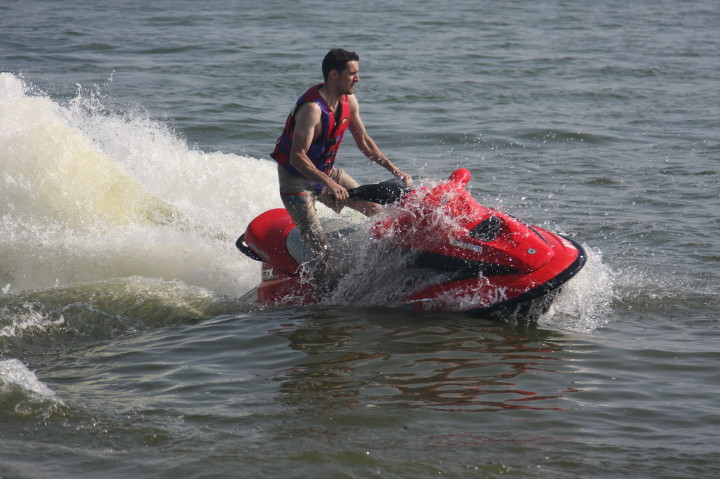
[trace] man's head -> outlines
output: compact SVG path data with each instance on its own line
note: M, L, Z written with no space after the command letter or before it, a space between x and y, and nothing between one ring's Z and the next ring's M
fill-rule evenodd
M344 71L348 62L352 61L359 62L359 57L355 52L351 52L340 48L336 48L329 51L324 58L322 64L322 71L324 79L327 83L329 73L334 70L341 74Z

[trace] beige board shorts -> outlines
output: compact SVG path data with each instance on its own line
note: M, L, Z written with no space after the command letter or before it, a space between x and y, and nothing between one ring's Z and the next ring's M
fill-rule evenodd
M339 214L345 206L362 211L367 202L351 198L347 200L338 200L325 189L318 194L316 190L316 183L307 178L295 175L289 172L282 166L278 164L278 170L280 193L283 204L293 220L300 230L303 239L311 248L314 253L320 258L324 257L327 245L327 239L316 211L315 200L319 201ZM332 168L327 175L335 182L347 189L355 188L360 185L343 170L338 168Z

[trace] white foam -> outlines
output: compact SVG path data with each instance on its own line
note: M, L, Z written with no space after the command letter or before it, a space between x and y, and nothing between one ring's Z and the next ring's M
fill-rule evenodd
M24 302L11 310L6 306L0 307L0 314L4 322L10 322L0 328L0 337L11 337L20 335L25 331L44 331L54 326L58 326L64 324L65 320L63 316L58 314L50 314L34 303L30 302Z
M587 253L588 257L586 264L580 272L562 287L562 291L556 298L548 312L540 318L539 324L568 331L584 333L590 332L607 323L607 316L614 294L614 276L612 270L602 262L602 251L583 245Z
M50 388L38 379L35 374L31 371L18 359L0 360L0 389L6 385L15 385L20 387L33 395L44 399L48 399L61 404L63 403Z

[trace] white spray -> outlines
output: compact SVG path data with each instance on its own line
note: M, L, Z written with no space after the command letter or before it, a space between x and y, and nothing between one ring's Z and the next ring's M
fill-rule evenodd
M280 206L274 165L269 161L229 154L207 153L192 149L164 126L141 115L102 112L92 100L80 96L64 107L44 95L32 93L19 78L4 72L0 76L0 190L0 283L7 292L134 276L175 280L236 297L250 289L257 279L256 265L235 251L233 244L251 218L265 209Z

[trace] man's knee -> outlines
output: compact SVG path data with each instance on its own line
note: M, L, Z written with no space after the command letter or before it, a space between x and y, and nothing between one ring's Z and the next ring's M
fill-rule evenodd
M327 241L314 204L314 199L309 195L288 195L282 197L283 204L298 228L304 241L313 251L317 255L324 254L327 245Z

